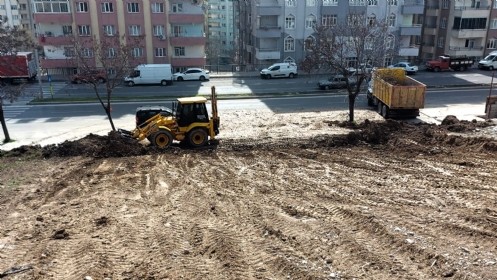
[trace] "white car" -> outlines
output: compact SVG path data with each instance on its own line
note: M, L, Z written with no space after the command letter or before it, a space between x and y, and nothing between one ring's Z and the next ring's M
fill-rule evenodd
M182 72L178 72L173 74L173 79L177 81L192 80L198 80L203 81L208 80L210 79L209 72L209 71L204 69L198 68L190 68Z
M392 65L388 66L388 68L400 68L405 70L407 74L416 74L418 71L418 66L413 65L407 62L399 62L399 63Z

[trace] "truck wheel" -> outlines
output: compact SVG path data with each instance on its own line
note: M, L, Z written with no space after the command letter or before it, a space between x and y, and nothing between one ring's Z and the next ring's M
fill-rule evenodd
M193 147L201 147L206 145L208 140L208 135L205 129L201 128L195 128L190 131L187 136L189 145Z
M169 83L165 80L162 80L161 83L162 86L167 86L168 84Z
M172 134L168 131L164 129L161 129L157 132L153 134L152 141L151 141L153 145L161 149L163 149L168 148L171 144L173 140L173 138Z
M382 102L378 101L377 106L377 113L381 115L382 113L382 106L383 106Z
M435 67L434 70L436 72L440 72L441 71L440 67Z
M290 73L289 76L289 78L293 79L295 77L294 73Z
M133 87L134 86L134 82L133 81L129 81L128 83L127 81L127 85L130 87Z
M386 120L389 116L389 108L384 104L382 104L381 113L381 114Z

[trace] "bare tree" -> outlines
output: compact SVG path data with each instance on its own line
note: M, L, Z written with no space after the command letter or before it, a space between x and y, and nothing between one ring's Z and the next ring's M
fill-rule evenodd
M17 58L17 53L20 51L28 51L32 50L36 47L29 33L24 30L17 27L11 27L0 25L0 55L3 59L0 59L0 69L9 69L12 71L21 70L19 69L14 69L18 66L15 62ZM23 93L24 84L15 85L4 81L0 81L0 121L4 135L4 143L10 142L11 140L6 123L3 109L5 101L14 102Z
M136 65L144 62L139 56L143 52L142 43L143 38L139 36L130 37L114 35L114 36L105 35L100 38L95 37L79 37L74 39L73 44L73 49L71 54L73 64L78 68L79 76L83 78L80 80L91 87L95 93L107 116L113 131L116 131L111 114L111 99L114 89L119 85L123 83L123 79L127 76Z
M349 106L349 122L354 122L354 111L355 101L363 86L370 78L371 72L368 65L377 66L383 66L385 58L394 54L395 52L393 36L389 34L389 28L386 22L368 18L363 14L350 14L346 22L331 26L317 26L315 29L315 41L308 44L306 56L301 65L315 65L320 68L325 68L336 74L340 74L347 78L347 86Z

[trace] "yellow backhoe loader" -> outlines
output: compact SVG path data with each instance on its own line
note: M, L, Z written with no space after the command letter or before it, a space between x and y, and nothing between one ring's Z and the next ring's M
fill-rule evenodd
M207 145L209 141L215 140L215 136L219 134L219 129L220 119L218 115L215 87L211 87L211 118L209 116L206 105L208 100L204 97L191 97L179 98L173 104L172 112L166 114L159 112L143 122L139 123L137 118L137 127L131 131L120 129L118 130L121 135L141 141L147 139L155 146L162 149L168 148L174 140L186 143L193 147L199 147ZM139 111L143 114L143 110Z

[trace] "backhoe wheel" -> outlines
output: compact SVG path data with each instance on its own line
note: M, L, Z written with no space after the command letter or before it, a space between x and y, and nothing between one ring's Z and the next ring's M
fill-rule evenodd
M151 143L155 146L161 149L165 149L169 147L173 141L173 137L171 133L169 131L162 129L161 129L153 135Z
M195 147L201 147L206 145L208 140L208 135L205 129L200 128L196 128L191 130L188 134L188 142L190 146Z

